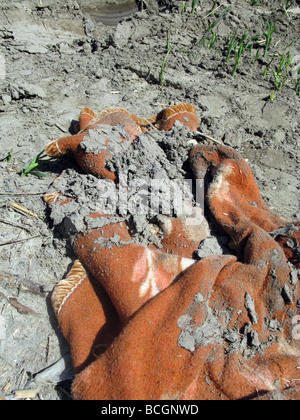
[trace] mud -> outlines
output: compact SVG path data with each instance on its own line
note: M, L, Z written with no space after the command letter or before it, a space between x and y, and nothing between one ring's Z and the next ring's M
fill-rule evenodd
M74 170L66 170L50 188L48 193L55 191L62 195L58 200L62 204L65 200L65 196L75 200L61 206L54 205L50 207L52 223L59 227L65 236L72 236L78 233L84 233L95 227L101 227L108 224L126 220L135 242L145 246L153 244L160 248L163 235L161 231L156 235L152 233L159 230L160 216L176 217L184 215L185 207L176 202L176 197L181 197L195 208L196 204L193 194L193 184L184 182L191 180L191 174L188 165L188 156L192 145L190 141L196 135L178 122L169 132L152 131L139 135L131 146L129 142L123 141L125 134L117 127L99 126L98 130L89 130L80 147L87 152L97 154L102 152L109 137L108 149L112 157L107 159L107 168L115 173L119 181L118 185L108 180L100 180L91 175L81 174ZM90 213L99 213L108 217L89 218ZM108 240L107 246L112 247ZM169 200L165 199L168 194Z
M130 147L130 143L128 137L125 132L117 127L111 127L103 125L99 125L98 130L89 130L88 136L84 138L83 142L81 144L81 148L87 153L99 154L103 151L107 149L112 156L118 155L126 151ZM106 148L107 139L109 139L109 142ZM128 141L124 141L125 138Z
M82 228L82 220L75 217L77 208L73 208L69 222L62 231L55 225L63 215L57 215L53 223L42 197L65 169L67 178L80 171L75 163L66 160L43 162L39 168L46 176L42 178L32 176L20 177L21 171L50 141L71 133L82 108L87 106L99 112L109 106L123 107L133 114L148 117L171 105L182 102L190 102L197 108L201 132L234 148L249 162L264 198L270 208L292 222L299 218L299 97L296 92L299 57L299 7L296 1L285 14L282 1L261 1L254 5L249 1L233 0L225 4L212 1L200 2L192 15L190 0L183 14L181 2L171 0L158 2L148 0L141 10L112 25L104 25L95 11L87 10L85 0L29 0L18 2L2 0L0 7L0 209L0 396L13 400L16 391L27 387L38 387L37 399L69 399L67 384L55 380L37 385L31 382L32 377L69 354L69 348L60 334L49 300L49 294L55 284L66 275L75 257L64 234ZM179 178L187 176L188 170L185 164L188 147L181 142L184 134L191 143L205 141L203 136L192 137L177 126L174 133L162 137L154 131L135 145L138 156L139 146L148 151L147 157L159 165L151 176L178 178L177 168L184 168ZM232 75L235 62L233 54L226 62L228 40L236 31L239 38L248 31L248 37L266 32L266 21L276 23L269 51L264 56L264 43L254 42L252 50L242 55L236 74ZM227 331L226 337L232 344L233 350L254 351L271 343L260 343L246 327L244 338L237 338L234 331ZM288 52L293 60L287 71L283 88L276 89L274 74L278 69L280 57ZM79 177L73 188L82 204L81 214L94 209L90 199L85 209L84 200L89 191L82 190ZM208 320L207 327L197 343L205 343L214 332L220 340L225 338L214 324ZM148 220L140 216L135 222L137 235L144 240L151 241L151 231L144 235ZM167 45L167 32L172 48L166 62L162 87L158 80ZM9 303L11 297L40 315L20 313ZM131 175L140 174L146 158L130 168ZM120 157L111 162L113 168L126 166ZM208 28L231 6L210 33ZM82 174L92 185L97 184L94 178ZM281 327L273 322L269 327L271 331ZM60 183L65 192L69 185ZM213 44L213 32L218 34ZM286 299L292 298L286 289ZM122 17L117 9L118 20Z

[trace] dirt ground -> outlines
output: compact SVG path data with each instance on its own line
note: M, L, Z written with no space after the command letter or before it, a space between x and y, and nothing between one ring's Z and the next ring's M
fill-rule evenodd
M69 399L70 374L61 379L53 378L34 382L35 375L69 354L69 348L60 333L50 305L50 293L56 283L66 275L75 258L65 239L52 224L42 197L56 177L66 168L77 167L70 162L52 161L43 163L39 168L46 176L20 175L22 171L50 141L68 134L85 105L97 111L112 106L121 106L136 115L150 117L169 105L188 101L196 106L200 122L200 131L234 148L249 162L265 200L272 209L290 221L299 220L299 69L300 62L299 39L299 3L295 1L276 0L272 1L258 0L199 1L192 14L192 0L185 2L172 0L139 2L138 8L129 1L130 18L111 3L113 19L106 19L110 26L103 24L96 2L63 0L34 0L20 1L2 0L0 4L0 272L0 397L14 399L23 397L18 391L28 388L32 390L28 398L48 400ZM167 51L167 37L172 47L165 63L162 84L159 76ZM229 53L230 40L238 41L237 46ZM267 43L268 25L271 36L269 49ZM118 24L114 20L121 15L126 17ZM240 51L241 57L235 70L235 64Z

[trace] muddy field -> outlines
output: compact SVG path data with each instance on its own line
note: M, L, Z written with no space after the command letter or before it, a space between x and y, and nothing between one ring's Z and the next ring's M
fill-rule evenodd
M87 106L97 111L112 106L124 107L133 114L149 117L166 107L182 102L194 103L198 111L201 132L234 148L249 162L265 200L270 208L289 220L299 220L299 76L300 55L299 46L299 4L295 1L255 1L229 0L224 2L200 0L192 12L192 0L185 2L172 0L139 2L137 7L130 0L123 10L113 2L103 16L96 1L46 0L10 1L2 0L0 6L0 270L0 397L12 399L25 397L19 390L30 389L29 398L55 400L69 398L69 385L72 374L69 369L62 378L51 371L36 375L65 356L68 363L69 348L58 329L50 304L49 295L55 284L66 275L75 257L65 239L52 223L42 197L57 176L66 168L78 169L69 161L44 161L38 168L45 176L21 175L23 170L48 143L71 132L81 109ZM160 70L165 61L163 75ZM122 15L123 21L115 22Z

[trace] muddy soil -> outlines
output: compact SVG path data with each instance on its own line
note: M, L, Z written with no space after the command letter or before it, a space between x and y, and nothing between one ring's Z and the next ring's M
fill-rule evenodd
M42 197L57 176L65 169L78 170L75 163L63 161L45 162L38 167L45 177L21 176L21 172L50 141L71 132L81 109L86 106L98 111L111 106L123 107L133 114L148 117L171 105L182 102L190 102L196 106L200 122L200 131L234 148L249 162L265 200L271 209L291 221L299 219L299 81L297 72L300 63L299 40L299 5L295 0L286 11L286 1L200 1L192 14L191 0L184 2L172 0L139 2L138 7L129 1L130 12L114 8L116 2L111 2L112 17L107 11L102 16L94 2L63 0L31 0L15 2L2 0L0 6L0 273L0 396L9 399L20 398L19 390L34 388L29 398L52 400L69 398L70 371L63 377L50 377L30 382L35 375L69 354L69 348L60 333L49 302L50 293L56 283L66 275L75 257L65 238L52 223ZM167 52L167 37L172 48L166 60L162 81L159 74ZM266 43L267 24L274 29L268 49ZM229 55L230 40L239 42ZM242 52L237 68L238 51Z

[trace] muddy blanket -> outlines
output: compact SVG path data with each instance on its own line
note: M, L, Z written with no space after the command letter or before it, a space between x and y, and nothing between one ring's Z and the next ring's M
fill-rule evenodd
M120 108L109 109L97 114L85 108L79 117L78 134L51 142L46 151L50 156L75 159L84 173L68 171L58 178L45 198L50 207L52 219L68 237L78 257L67 277L56 285L52 295L52 302L61 330L70 344L76 376L71 390L75 399L299 399L299 371L300 347L299 326L300 300L299 277L299 223L291 223L271 212L263 201L248 164L231 148L206 141L196 144L198 122L195 108L185 103L168 109L148 119L141 119ZM155 199L163 190L164 199L159 204Z

